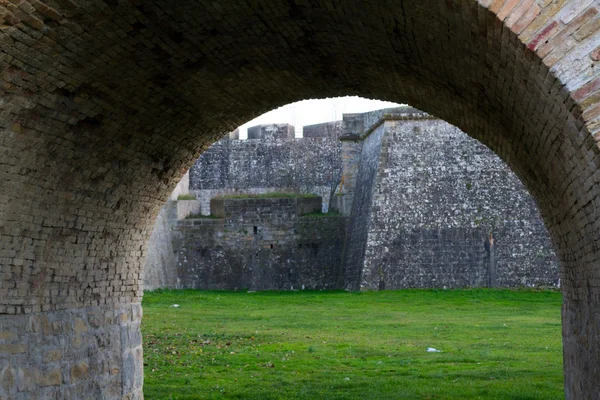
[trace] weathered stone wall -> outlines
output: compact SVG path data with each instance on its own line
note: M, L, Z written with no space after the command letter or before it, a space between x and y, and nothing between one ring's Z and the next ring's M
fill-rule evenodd
M345 241L343 274L345 283L339 285L353 290L414 287L549 286L558 284L557 260L536 206L524 187L505 164L488 149L453 126L410 107L344 115L343 126L336 122L311 127L313 136L343 130L340 156L343 167L340 193L334 197L334 207L350 217L345 238L331 238L336 241ZM176 227L179 246L186 250L161 251L158 260L173 263L167 267L150 266L147 287L160 287L164 282L149 282L155 277L178 276L186 287L236 288L258 280L254 272L230 269L235 265L242 266L244 258L256 260L248 264L274 265L278 262L291 263L296 256L303 267L302 255L280 247L269 251L258 249L247 254L231 256L223 249L233 247L237 240L243 248L249 239L244 234L250 230L239 217L226 225L206 220L179 222ZM262 165L284 165L288 170L299 171L289 155L293 146L310 151L300 140L289 140L284 134L291 129L286 125L261 125L268 140L252 139L231 157L231 144L239 141L223 140L207 151L196 164L198 176L202 167L221 166L227 161L224 171L239 170L232 161L262 153ZM208 208L211 198L230 188L196 190L201 199L176 202L177 218L181 219L195 211L199 202ZM262 284L253 283L253 287L282 288L281 280L271 277L272 268ZM267 231L281 229L279 216L272 222L266 218L256 223ZM212 217L224 218L223 201L212 201ZM250 187L245 193L259 193L283 191L281 187ZM271 152L274 143L285 144L283 152ZM178 253L178 265L186 265L185 270L175 267L173 252ZM285 217L289 225L283 231L291 235L292 217ZM237 213L248 221L250 209ZM263 172L260 183L273 179ZM191 251L194 247L203 248L200 255ZM224 228L229 231L225 237L218 236ZM241 178L256 183L247 175L241 174ZM269 160L269 153L275 154L274 160ZM229 176L221 185L229 185ZM241 235L231 234L240 228ZM156 260L155 251L149 260Z
M348 232L345 268L347 286L366 289L418 287L527 286L553 286L558 284L558 262L535 202L508 166L488 149L453 126L415 110L399 109L364 114L366 119L377 127L358 124L359 115L352 115L349 124L354 129L367 129L363 134L347 135L344 139L364 140L358 177L354 189L354 199L349 226L356 229ZM380 147L370 144L376 134ZM355 280L360 275L360 284Z
M342 121L332 121L323 123L310 125L305 125L302 130L302 138L329 138L333 140L337 140L342 133Z
M161 210L158 216L152 233L148 243L148 248L143 278L144 290L152 290L160 288L176 288L177 284L176 255L173 249L172 238L172 229L178 218L178 208L180 201L173 200L169 200Z
M107 306L96 306L44 313L34 313L26 315L4 316L0 321L0 399L11 399L121 399L124 393L141 393L143 381L142 339L139 327L143 310L138 304L121 307Z
M361 275L367 242L368 228L370 220L372 198L377 171L379 164L380 151L384 132L383 126L379 126L364 139L361 150L360 163L356 177L352 204L346 237L346 241L343 255L345 274L345 287L350 290L360 290L358 284Z
M345 217L313 216L301 216L321 209L321 198L254 198L213 200L212 214L222 218L204 218L179 220L174 230L175 248L177 255L177 272L180 279L179 288L216 289L308 289L337 288L340 277L341 255L345 226Z
M322 196L324 202L322 210L327 211L332 186L337 186L341 174L340 143L337 139L339 135L339 123L328 123L308 127L308 137L294 138L294 128L286 124L261 125L249 129L249 140L235 140L224 138L209 148L196 162L190 171L190 190L200 202L203 215L208 215L210 199L219 195L237 193L259 194L273 192L283 192L314 193Z

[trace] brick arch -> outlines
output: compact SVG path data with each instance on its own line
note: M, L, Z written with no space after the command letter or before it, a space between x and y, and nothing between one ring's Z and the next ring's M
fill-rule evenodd
M200 152L225 132L268 109L300 99L351 94L408 103L444 119L488 145L517 172L537 200L561 260L563 291L563 325L566 398L598 398L597 383L600 379L600 335L599 150L596 141L600 137L598 0L445 0L302 1L278 2L137 1L16 0L0 5L0 63L2 90L0 100L0 277L0 376L0 396L21 399L60 393L67 397L140 398L142 383L142 360L139 328L142 261L153 219L169 192Z

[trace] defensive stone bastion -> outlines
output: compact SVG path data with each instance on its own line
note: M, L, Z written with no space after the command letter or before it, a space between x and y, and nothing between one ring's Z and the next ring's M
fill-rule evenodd
M264 125L251 128L247 140L239 140L238 132L233 132L206 151L193 166L180 189L189 195L187 200L177 200L177 192L162 210L150 243L145 282L146 288L260 289L343 288L354 290L421 288L559 286L557 260L535 203L516 176L494 153L453 126L408 106L360 114L345 114L343 120L305 127L303 138L295 138L294 128L286 124ZM307 202L313 206L312 217L297 211L297 205ZM296 193L292 196L268 198L268 193ZM322 197L301 197L316 192Z

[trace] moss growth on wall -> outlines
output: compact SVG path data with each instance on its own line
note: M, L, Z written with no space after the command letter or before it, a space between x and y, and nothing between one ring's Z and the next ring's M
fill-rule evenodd
M277 192L271 192L273 193L251 194L243 193L226 195L215 197L215 199L236 199L257 198L261 199L268 198L299 198L318 197L318 195L314 194L295 193Z
M180 194L179 196L178 194L177 200L196 200L196 196L192 194Z

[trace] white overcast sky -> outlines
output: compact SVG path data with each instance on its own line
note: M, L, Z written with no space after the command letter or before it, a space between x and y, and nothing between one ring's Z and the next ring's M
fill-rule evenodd
M240 127L240 138L247 138L247 128L261 124L280 123L287 123L295 126L296 136L300 136L302 131L302 126L338 120L341 120L344 113L355 113L366 112L376 110L383 108L395 107L399 104L375 100L371 100L354 96L350 97L344 97L310 100L306 100L286 105L266 113L248 122Z

